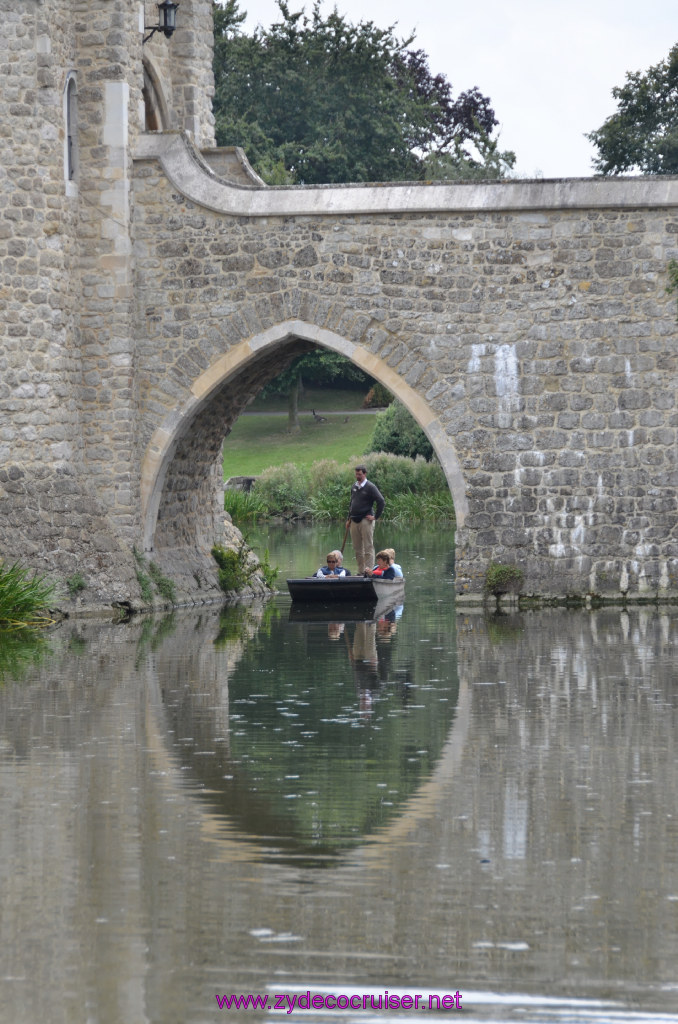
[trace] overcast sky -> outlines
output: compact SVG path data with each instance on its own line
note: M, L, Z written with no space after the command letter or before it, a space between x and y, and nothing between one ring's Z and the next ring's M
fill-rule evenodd
M464 3L442 0L414 3L403 0L341 0L336 6L350 21L371 20L381 28L397 23L398 38L416 34L414 46L429 53L431 72L446 74L455 95L476 85L490 99L500 124L500 147L517 152L516 172L521 176L550 178L590 176L594 150L583 134L599 127L616 108L611 92L614 85L623 85L627 71L642 71L666 58L672 45L678 41L678 0L528 0L478 0ZM256 24L267 26L280 18L275 0L240 0L240 9L248 11L247 32ZM288 0L291 11L312 10L312 0ZM336 4L324 0L322 11L329 12Z

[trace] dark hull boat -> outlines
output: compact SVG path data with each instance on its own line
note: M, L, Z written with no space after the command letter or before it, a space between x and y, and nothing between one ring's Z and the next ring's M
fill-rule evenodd
M376 577L349 576L332 578L326 577L311 577L287 580L288 589L293 601L318 603L322 604L376 602L384 598L388 600L398 597L404 598L404 579L383 580Z
M404 579L386 580L356 576L352 577L340 577L330 581L326 578L307 578L286 580L292 599L290 611L290 621L304 622L339 621L376 621L404 604Z

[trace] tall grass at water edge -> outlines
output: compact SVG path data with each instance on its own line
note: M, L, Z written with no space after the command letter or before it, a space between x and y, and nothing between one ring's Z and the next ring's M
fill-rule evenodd
M41 625L46 622L46 613L54 588L45 579L17 563L10 565L0 562L0 630L14 629Z
M354 481L354 468L357 460L366 464L368 478L378 486L387 501L382 519L392 522L453 522L455 518L453 503L443 471L438 463L381 453L372 453L341 465L334 459L323 459L306 466L290 463L267 469L260 475L249 493L227 490L225 497L225 509L236 523L275 517L316 521L325 520L345 520L348 512L350 489Z

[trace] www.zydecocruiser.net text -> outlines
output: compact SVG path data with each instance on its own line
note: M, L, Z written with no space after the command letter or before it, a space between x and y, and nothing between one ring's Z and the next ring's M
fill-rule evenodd
M453 993L437 994L405 994L399 995L391 994L386 990L378 995L372 994L311 994L310 990L299 995L293 994L276 995L236 994L215 995L220 1010L244 1009L265 1010L283 1012L290 1014L295 1010L316 1009L392 1010L397 1009L462 1010L462 995L458 990Z

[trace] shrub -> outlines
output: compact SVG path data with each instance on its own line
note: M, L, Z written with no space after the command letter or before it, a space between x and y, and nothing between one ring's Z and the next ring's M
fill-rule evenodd
M167 577L163 575L161 569L156 563L151 561L149 565L149 574L159 594L169 602L174 603L176 599L176 589L174 583Z
M265 548L263 555L260 559L259 571L261 572L266 585L271 590L279 574L279 569L271 565L269 560L270 556L269 550Z
M375 382L368 392L363 402L363 408L382 408L390 406L394 399L393 395L388 388L379 382Z
M296 518L303 517L308 509L308 480L304 470L292 463L287 463L279 467L271 467L263 472L258 478L253 488L253 493L267 505L271 513L288 518Z
M341 467L335 459L322 459L314 462L308 478L309 494L314 495L336 489L343 488L348 479L352 483L352 475L348 476L347 467Z
M392 497L398 494L414 490L415 484L415 463L413 459L389 453L377 451L366 456L363 461L367 468L368 478L375 483L389 503Z
M150 577L137 566L136 572L136 576L139 586L142 599L146 604L153 604L153 590Z
M385 521L409 519L424 521L454 520L454 508L443 471L436 459L428 463L421 455L415 459L382 452L372 453L340 466L335 460L326 459L313 463L306 473L289 464L267 470L256 482L256 498L260 505L260 516L277 516L293 518L345 520L348 510L350 488L354 481L354 466L361 463L366 465L369 477L383 493L387 502L384 517Z
M383 412L377 415L371 445L371 451L382 451L413 458L420 454L428 461L434 456L433 446L424 432L404 406L396 400Z
M250 581L256 574L260 573L267 587L271 589L280 571L269 563L269 550L265 550L259 562L251 549L243 538L237 549L228 549L220 545L214 545L210 551L218 566L218 580L220 588L226 593L238 592L245 588Z
M354 480L354 467L348 465L340 466L334 459L326 459L313 463L309 476L309 494L307 502L308 511L312 519L326 518L331 519L340 518L347 514L350 488Z
M422 456L417 456L414 462L414 478L413 489L422 494L436 494L444 490L451 503L451 496L444 472L436 457L427 462Z
M520 593L524 580L524 573L520 568L514 565L508 565L492 562L486 572L484 588L487 592L497 596L507 593Z
M158 594L170 603L174 603L176 599L176 592L175 585L168 577L164 576L159 566L154 562L148 564L144 555L139 552L137 548L133 546L133 553L137 564L136 575L140 590L142 599L147 604L152 604L154 596L154 587Z
M243 543L238 550L227 549L220 545L213 546L211 552L218 566L218 580L220 588L226 593L237 592L245 587L250 577L251 573L247 564L247 555L250 549L246 550Z
M76 572L71 576L66 579L66 585L70 597L74 597L87 586L86 580L80 572Z

